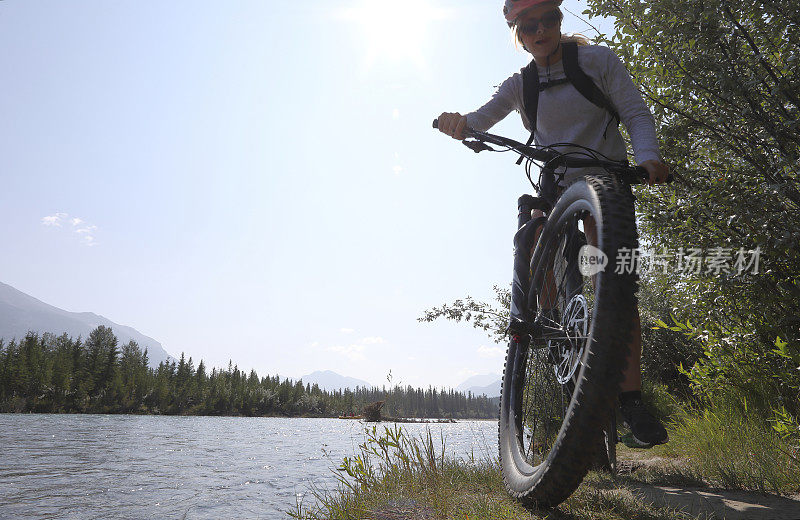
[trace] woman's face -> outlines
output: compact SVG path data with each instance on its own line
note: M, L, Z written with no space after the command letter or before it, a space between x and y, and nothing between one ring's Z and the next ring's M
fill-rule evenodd
M517 30L519 38L527 50L536 57L544 58L550 55L557 49L561 35L561 13L554 4L544 4L535 6L523 12L517 20Z

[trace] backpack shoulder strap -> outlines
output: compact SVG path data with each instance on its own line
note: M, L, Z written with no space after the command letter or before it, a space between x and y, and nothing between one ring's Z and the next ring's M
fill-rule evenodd
M538 70L535 61L531 60L529 64L522 69L523 87L523 101L525 113L530 123L532 131L535 131L536 127L538 109L539 89L539 83Z
M523 89L523 107L525 114L529 121L531 128L531 134L526 143L528 147L533 141L536 127L538 111L539 87L538 69L533 59L529 64L522 69ZM516 164L521 164L522 158L521 155Z
M618 124L620 120L619 114L605 95L590 78L580 67L578 61L578 47L576 42L564 42L562 45L562 56L565 74L570 81L579 93L592 103L599 107L608 111Z

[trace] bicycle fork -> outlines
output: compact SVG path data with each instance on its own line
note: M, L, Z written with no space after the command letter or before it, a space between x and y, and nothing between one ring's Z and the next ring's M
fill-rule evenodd
M537 238L537 230L544 226L547 217L532 218L531 213L536 209L548 214L552 205L543 198L525 194L518 198L518 230L514 237L514 265L511 292L510 315L508 330L512 337L524 337L530 335L537 337L541 335L544 327L537 320L538 301L536 291L531 291L531 253ZM547 287L549 292L562 291L565 298L564 305L575 295L581 293L583 283L577 263L580 247L586 244L585 236L574 226L570 226L560 262L563 275L560 280L563 287ZM545 305L546 310L551 308L556 312L564 312L553 301L550 306ZM541 284L547 284L548 280L542 280ZM548 283L554 284L552 280Z
M535 319L537 310L535 298L533 300L533 305L529 305L529 299L531 275L531 250L535 244L537 229L545 223L547 217L541 217L533 219L531 214L534 209L549 211L549 204L541 198L526 194L518 198L518 230L514 237L514 261L511 293L510 320L508 329L512 336L525 336L532 333L531 327Z

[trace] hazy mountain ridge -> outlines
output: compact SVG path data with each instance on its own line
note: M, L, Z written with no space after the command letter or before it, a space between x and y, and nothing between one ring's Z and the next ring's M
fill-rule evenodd
M484 386L473 386L465 390L466 393L468 391L477 396L481 395L485 395L491 398L495 397L499 397L501 393L501 386L502 382L500 378L494 382L488 385Z
M457 386L456 390L463 392L472 392L473 395L485 395L490 398L500 396L502 376L499 374L491 373L472 376Z
M304 384L316 384L323 390L330 391L348 388L353 390L357 387L368 388L374 386L367 381L339 374L330 370L324 371L316 371L310 374L305 375L300 378ZM456 387L455 390L464 393L471 392L476 396L484 395L490 398L499 397L501 390L501 376L497 374L485 374L470 377Z
M459 391L468 391L475 387L484 387L491 384L501 379L501 375L498 373L489 373L487 374L483 374L471 376L456 387L455 389Z
M71 312L52 306L20 291L9 285L0 282L0 337L7 342L14 338L21 339L30 331L40 333L49 332L58 336L65 333L75 339L80 336L85 340L93 329L100 325L111 327L119 342L119 346L126 344L131 340L136 341L143 351L147 347L149 362L152 367L157 367L160 362L173 359L159 342L152 338L144 335L131 327L115 323L100 315L90 312Z
M341 375L335 372L328 370L323 371L316 371L300 378L304 384L317 384L322 390L330 391L348 388L352 390L357 387L368 388L374 386L363 380L351 377Z

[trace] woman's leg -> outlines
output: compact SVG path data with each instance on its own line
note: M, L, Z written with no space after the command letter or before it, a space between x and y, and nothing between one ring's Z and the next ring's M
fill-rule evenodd
M629 346L629 352L628 361L623 373L623 380L620 386L620 411L623 417L623 424L631 429L633 439L641 448L665 443L669 440L667 433L660 421L651 414L641 400L641 327L639 310L637 306L634 322L634 328ZM593 217L587 216L583 221L585 234L589 245L597 246L597 229Z

